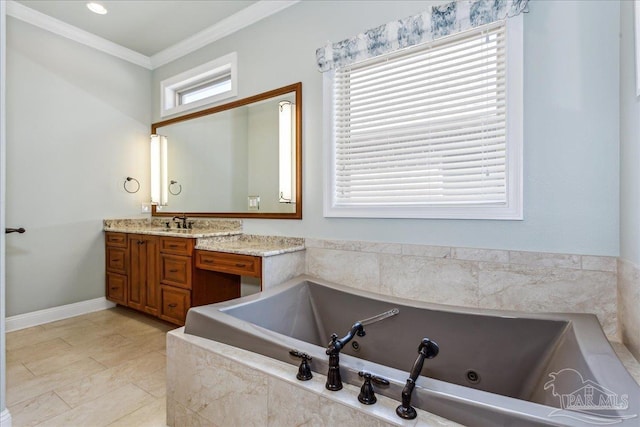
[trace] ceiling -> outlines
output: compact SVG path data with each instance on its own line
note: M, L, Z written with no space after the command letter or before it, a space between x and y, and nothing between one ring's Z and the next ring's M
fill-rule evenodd
M144 55L150 57L190 37L199 32L215 25L235 14L259 2L246 0L96 0L109 11L106 15L99 15L92 12L86 7L87 0L15 0L20 4L91 33Z

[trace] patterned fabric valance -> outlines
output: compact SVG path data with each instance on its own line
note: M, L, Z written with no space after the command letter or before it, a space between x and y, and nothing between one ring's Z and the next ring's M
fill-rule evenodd
M444 5L436 6L420 14L399 20L393 21L362 33L352 38L335 43L330 42L325 46L317 49L316 56L319 70L323 72L400 49L436 39L482 25L517 15L526 10L528 0L459 0Z

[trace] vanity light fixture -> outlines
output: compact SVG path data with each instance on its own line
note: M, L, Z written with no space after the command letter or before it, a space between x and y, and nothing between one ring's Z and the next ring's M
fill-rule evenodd
M295 171L293 149L294 122L293 120L294 104L289 101L281 101L279 104L279 203L295 203L295 183L292 171Z
M167 205L168 197L168 186L167 177L168 173L167 156L167 136L152 134L150 141L150 160L151 182L151 202L161 206Z
M89 10L95 13L100 15L104 15L108 12L106 8L101 4L96 2L90 2L86 4L86 5Z

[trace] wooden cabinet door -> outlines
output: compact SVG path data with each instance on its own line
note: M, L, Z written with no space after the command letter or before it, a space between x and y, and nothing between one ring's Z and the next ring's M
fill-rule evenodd
M127 298L127 305L138 310L142 310L144 302L144 285L146 270L146 251L144 246L144 236L140 235L130 235L129 239L130 257L129 282Z
M159 264L158 237L145 235L129 235L130 243L130 264L128 294L128 306L154 315L158 315L159 299L159 276L158 272Z
M144 311L157 317L159 311L160 298L159 291L160 284L159 275L160 261L159 244L159 238L155 236L146 236L144 247L145 251L146 261L145 282L144 289Z

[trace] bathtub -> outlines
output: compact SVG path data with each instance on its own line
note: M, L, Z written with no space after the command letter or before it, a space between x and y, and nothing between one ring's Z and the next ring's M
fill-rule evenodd
M376 386L376 392L400 401L401 393L418 354L418 347L424 336L438 343L440 350L436 358L426 360L412 395L412 406L463 424L477 426L514 425L556 425L579 426L598 424L640 425L640 388L621 363L608 342L596 317L590 314L537 314L464 308L412 301L360 291L308 276L301 276L259 294L189 310L184 332L244 349L292 364L290 376L295 377L299 360L290 355L290 349L306 353L312 357L311 370L324 375L328 372L328 357L325 352L332 332L343 338L355 322L398 308L397 314L365 326L365 337L355 336L340 353L340 370L343 381L355 385L363 384L357 372L366 371L389 380L389 386Z

